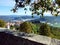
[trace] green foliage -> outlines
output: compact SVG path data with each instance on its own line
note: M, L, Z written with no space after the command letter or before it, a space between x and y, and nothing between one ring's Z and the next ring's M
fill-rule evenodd
M0 27L5 27L6 25L6 23L2 20L0 20Z
M21 24L20 27L20 31L28 33L40 34L38 32L38 26L37 25L30 22L25 22Z
M52 12L58 12L58 11L54 11L57 10L60 7L58 6L58 8L56 8L56 4L60 5L60 0L56 0L56 2L53 2L52 0L34 0L33 3L31 3L32 2L32 0L21 0L20 2L19 0L15 0L15 5L14 8L12 10L15 13L18 10L18 8L25 8L24 10L27 11L27 9L25 7L27 6L30 6L29 10L32 12L32 16L34 14L40 15L43 16L43 15L45 11L51 11L51 14L56 16L58 15L58 13L57 14L52 14ZM41 10L41 11L38 10ZM41 11L43 11L41 12ZM26 13L26 12L25 13Z
M41 24L39 24L35 27L41 27L37 29L39 31L37 33L41 35L43 35L48 36L52 38L60 39L60 28L56 27L50 26L49 25L40 23ZM36 25L36 24L35 23L35 25ZM42 31L42 29L43 29L43 30ZM45 29L46 29L47 30L45 30ZM45 35L44 33L45 32ZM41 33L42 33L43 34L41 34Z
M49 26L48 24L44 23L37 23L39 24L29 22L25 22L20 25L20 30L21 32L30 33L38 34L51 37L51 38L55 38L60 39L60 28Z
M25 22L21 24L20 25L20 31L22 32L31 33L32 31L32 27L30 22Z
M21 27L20 31L30 33L38 34L51 37L52 38L60 39L60 28L49 26L49 25L45 23L41 23L37 24L28 22L25 22L21 24L20 29ZM28 25L30 26L27 26ZM30 30L29 31L29 29L30 29Z
M15 27L11 25L10 28L11 29L15 28Z
M48 25L43 23L44 24L41 24L39 31L40 35L50 36L51 33L50 28Z
M15 24L12 28L15 28L15 30L20 30L20 25Z
M51 32L54 36L54 38L60 39L60 28L56 27L51 27Z
M59 4L60 7L60 0L56 0L56 3Z
M38 34L38 26L35 25L37 24L31 24L32 26L32 33Z

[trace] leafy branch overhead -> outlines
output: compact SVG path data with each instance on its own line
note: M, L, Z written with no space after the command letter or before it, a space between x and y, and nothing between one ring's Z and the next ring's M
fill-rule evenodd
M50 0L15 0L15 5L13 9L11 10L15 13L19 8L25 8L24 10L28 11L27 10L27 8L24 7L29 6L30 6L29 10L32 12L32 16L33 14L42 15L43 17L43 13L49 11L52 13L50 14L57 16L60 12L58 9L60 8L59 5L60 7L60 0L54 0L56 1Z

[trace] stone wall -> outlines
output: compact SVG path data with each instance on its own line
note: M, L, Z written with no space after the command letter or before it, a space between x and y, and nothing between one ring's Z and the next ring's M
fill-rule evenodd
M27 35L26 37L25 35L23 36L22 37L21 32L14 31L3 28L0 28L0 45L60 45L60 40L52 38L45 36L33 34L32 35L28 34ZM24 34L25 34L25 33L24 32ZM31 36L28 36L29 35Z
M37 43L39 42L30 41L30 40L19 37L14 36L11 34L9 34L4 32L0 32L0 45L44 45L46 44Z

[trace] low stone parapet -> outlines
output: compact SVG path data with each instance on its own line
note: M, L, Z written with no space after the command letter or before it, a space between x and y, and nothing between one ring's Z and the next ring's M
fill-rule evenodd
M53 39L49 37L40 35L33 34L29 34L22 32L18 32L6 29L0 29L0 45L60 45L60 40L56 39L53 38Z

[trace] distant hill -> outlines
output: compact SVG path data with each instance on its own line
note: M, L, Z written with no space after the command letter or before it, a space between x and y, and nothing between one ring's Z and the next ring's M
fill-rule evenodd
M30 16L22 16L13 15L9 16L0 16L0 19L6 21L6 22L10 22L14 20L20 20L27 19L31 19L31 18L33 19L34 18L37 18L39 16L36 17L35 15L34 17Z
M60 23L60 16L54 17L56 16L43 16L45 17L41 17L34 20L30 20L33 21L42 21L50 23Z
M34 16L34 18L31 17L33 16L22 16L12 15L10 16L0 16L0 20L1 19L7 22L10 22L14 20L23 20L28 19L32 19L37 18L34 20L30 20L33 21L44 21L47 22L45 21L52 23L57 23L55 22L60 23L60 16L54 17L56 16L46 16L42 17Z

